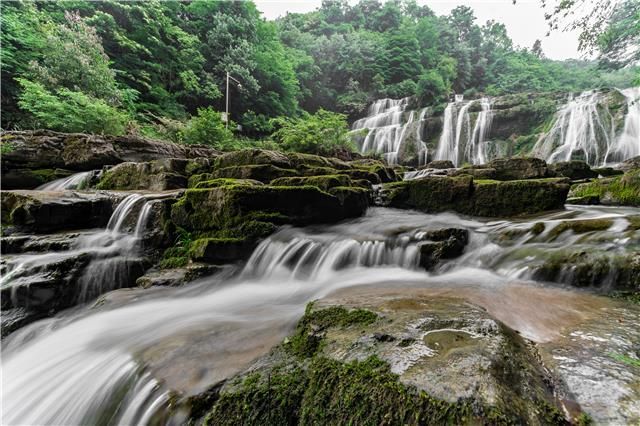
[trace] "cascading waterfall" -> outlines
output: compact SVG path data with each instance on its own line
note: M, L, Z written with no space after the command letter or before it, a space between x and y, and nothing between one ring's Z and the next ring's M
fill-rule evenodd
M375 102L369 107L369 116L353 122L352 131L369 129L361 145L360 150L362 154L371 152L382 153L389 164L397 164L400 148L409 135L409 129L413 126L418 126L415 135L419 162L426 162L426 146L421 138L421 124L427 112L426 107L418 114L414 111L406 111L410 98L400 99L382 99ZM403 123L403 117L407 118Z
M294 278L306 278L317 279L321 277L329 276L339 270L361 267L395 266L411 269L418 267L419 253L416 243L410 244L408 239L401 241L358 241L354 239L344 239L337 241L326 242L297 237L289 241L265 240L254 252L247 264L244 274L267 277L278 275Z
M534 155L545 158L547 162L551 163L576 159L582 159L592 166L600 166L613 163L617 163L640 154L640 87L618 90L626 99L626 113L623 130L617 133L614 117L608 106L608 93L596 91L586 91L577 96L569 96L567 103L561 107L557 113L553 124L550 130L538 140L533 150Z
M78 189L82 187L87 185L91 177L94 172L90 171L88 172L82 172L74 174L65 178L58 179L47 183L40 186L36 188L36 190L47 191L61 191L65 190Z
M141 260L138 253L155 197L146 198L139 194L131 194L119 203L113 213L105 230L78 237L69 251L19 256L14 262L7 265L7 270L0 280L1 287L11 287L13 303L17 305L17 290L22 284L22 279L46 271L47 265L80 256L90 256L90 260L79 280L78 302L84 303L103 293L123 286L128 282L133 268L140 265ZM133 233L129 233L127 222L137 214Z
M448 104L444 111L443 128L436 153L435 160L450 160L455 166L459 166L466 162L473 164L482 164L487 162L486 139L489 133L493 114L491 110L491 99L483 98L477 101L464 101L457 97L455 101ZM480 102L482 110L478 114L473 129L471 127L471 118L469 110L475 102Z

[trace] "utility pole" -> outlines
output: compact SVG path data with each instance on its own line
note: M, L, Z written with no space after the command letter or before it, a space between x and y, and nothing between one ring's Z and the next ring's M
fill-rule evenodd
M237 87L240 89L242 87L240 82L238 80L231 76L229 72L227 70L226 75L226 106L225 115L226 127L228 130L229 120L230 122L229 109L229 87L230 79L237 83Z

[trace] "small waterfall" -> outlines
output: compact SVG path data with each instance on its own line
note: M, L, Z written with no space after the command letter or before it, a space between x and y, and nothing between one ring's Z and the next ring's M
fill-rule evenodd
M421 138L421 124L427 112L426 107L418 114L414 111L406 111L409 102L409 98L401 99L382 99L374 102L369 109L369 116L353 122L352 131L367 129L368 132L360 148L361 153L375 152L383 154L389 164L397 164L399 152L403 142L413 133L408 130L414 126L418 126L415 135L416 139L418 159L419 162L426 162L426 146ZM403 117L407 117L404 123Z
M104 232L79 241L80 245L97 251L96 257L85 270L79 282L80 289L79 302L84 303L104 293L121 287L130 282L136 271L140 269L141 261L138 253L151 210L153 200L148 200L140 194L132 194L119 203L112 215ZM127 224L137 213L136 221L131 234Z
M493 114L491 110L491 99L483 98L477 101L464 102L461 97L456 96L455 101L448 104L444 111L443 127L436 154L434 159L451 161L455 166L459 166L466 162L473 164L484 164L488 159L485 140L489 133ZM471 120L469 109L476 102L480 103L482 110L478 114L473 129L471 129Z
M272 239L267 239L256 249L247 263L243 274L250 276L282 276L295 279L324 279L340 270L362 267L373 267L394 266L409 269L416 269L420 258L418 247L407 238L394 241L359 241L349 238L329 242L297 237L289 241L280 241Z
M0 280L0 287L11 287L13 306L19 306L17 291L19 287L29 285L29 277L46 276L51 273L51 265L76 258L82 259L88 256L90 260L77 262L81 274L78 280L78 302L84 303L108 291L129 285L133 276L142 269L142 260L139 256L140 246L151 213L152 205L157 200L152 197L148 199L139 194L132 194L119 203L113 213L105 230L95 233L83 235L76 240L70 251L23 255L7 265L7 270ZM135 223L129 224L135 217Z
M47 183L40 186L36 188L36 190L47 191L59 191L77 189L81 189L86 186L87 186L94 172L90 171L88 172L82 172L74 174L65 178L58 179Z

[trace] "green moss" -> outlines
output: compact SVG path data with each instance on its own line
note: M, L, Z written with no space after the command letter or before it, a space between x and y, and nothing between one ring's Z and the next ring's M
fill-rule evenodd
M238 185L253 185L260 184L260 182L248 179L219 178L216 178L208 180L201 180L199 179L189 180L189 187L198 188L215 188L223 186ZM197 175L198 177L202 177L204 175ZM210 176L208 173L206 176Z
M391 373L387 364L375 357L349 363L343 363L322 357L316 357L308 366L274 370L269 375L257 374L247 377L239 387L231 392L223 392L205 420L204 424L287 424L291 425L340 424L367 425L470 424L473 420L471 406L463 402L451 403L435 399L426 394L401 384L395 374Z
M629 224L626 230L629 231L640 230L640 215L635 215L633 216L629 216L626 218L629 223Z
M542 222L537 222L531 227L530 232L535 235L538 235L545 231L545 224Z
M303 186L308 185L315 186L325 191L329 190L331 188L341 186L352 186L352 181L348 175L341 174L337 175L327 175L303 177L286 177L275 179L269 185L276 186Z
M577 234L595 231L607 230L613 225L613 221L610 219L587 219L583 220L579 220L565 221L560 223L551 230L549 235L551 239L554 239L564 232L570 230Z
M252 179L262 182L267 182L280 177L296 176L297 172L292 169L287 169L275 166L271 164L258 164L256 165L252 165L234 166L217 169L214 169L211 175L214 178Z
M169 269L183 267L187 265L189 261L188 252L188 247L177 246L179 247L171 247L165 250L163 257L158 265L162 269Z
M635 170L625 173L624 175L598 179L592 182L576 185L571 190L570 197L597 197L602 204L617 205L640 206L640 170Z
M347 327L357 325L369 325L376 321L378 317L375 313L362 309L348 310L342 307L334 307L318 310L313 310L313 302L307 305L305 314L299 322L294 335L287 341L285 346L287 350L296 355L302 357L312 357L317 351L323 338L323 332L329 328L334 327Z
M577 417L576 421L576 425L579 426L588 426L593 424L593 420L589 414L583 412Z

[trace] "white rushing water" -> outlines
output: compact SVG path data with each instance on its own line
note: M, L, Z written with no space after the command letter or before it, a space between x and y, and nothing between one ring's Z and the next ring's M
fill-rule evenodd
M470 101L464 101L457 97L455 102L450 102L445 109L444 114L442 131L435 156L435 160L449 160L457 167L465 163L474 164L485 164L488 160L486 141L489 134L493 114L491 108L491 100L487 98ZM471 125L472 119L469 109L477 103L481 105L481 111L476 115L473 127Z
M596 91L586 91L577 96L570 95L567 102L561 107L557 113L551 129L539 139L533 150L533 154L545 159L550 163L571 160L577 158L582 159L592 166L600 166L613 163L617 163L640 154L640 88L636 87L618 91L626 100L626 108L623 127L621 131L617 131L614 115L608 106L608 99L611 93Z
M422 109L419 113L415 111L406 111L410 98L400 99L381 99L376 101L370 106L368 116L354 122L351 130L355 132L366 129L367 133L360 147L360 152L364 154L373 152L382 154L389 164L397 164L399 153L403 143L414 143L420 165L426 161L426 146L423 141L421 128L427 112L427 108ZM415 131L409 130L415 127Z
M87 185L92 176L94 172L91 171L87 172L82 172L74 174L65 178L58 179L40 186L35 190L50 191L59 191L75 189L81 188Z
M88 256L91 260L79 280L80 291L77 297L79 302L86 302L105 292L122 287L128 281L130 267L140 261L140 245L153 203L163 196L132 194L121 201L113 213L105 230L82 234L74 241L69 251L53 251L45 253L20 255L8 260L7 269L0 279L0 286L4 288L10 287L14 305L17 305L17 292L20 286L28 285L30 277L46 272L48 265L77 257ZM132 221L132 226L127 225Z

